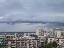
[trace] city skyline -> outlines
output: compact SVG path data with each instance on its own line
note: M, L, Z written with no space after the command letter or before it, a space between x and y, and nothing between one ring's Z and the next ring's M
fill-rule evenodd
M63 3L64 5L64 0L0 0L0 33L1 31L4 32L5 31L6 32L10 31L15 32L13 31L19 32L17 31L26 32L31 32L29 31L35 32L35 29L38 28L64 28L64 20L63 22L64 18L64 7Z

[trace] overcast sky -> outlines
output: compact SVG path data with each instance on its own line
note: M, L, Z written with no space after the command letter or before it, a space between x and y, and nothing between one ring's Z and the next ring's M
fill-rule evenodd
M36 28L64 28L64 0L0 0L0 32L5 31L9 32L10 31L18 31L25 32L23 31L27 32L31 32L36 30ZM44 22L46 23L43 23Z

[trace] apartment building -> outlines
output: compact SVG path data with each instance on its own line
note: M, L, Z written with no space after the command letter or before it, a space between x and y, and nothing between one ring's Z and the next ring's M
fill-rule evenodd
M54 33L52 29L50 27L49 29L45 28L41 29L42 28L38 28L37 30L36 28L36 35L41 36L47 36L45 37L49 36L52 37Z
M55 38L53 37L47 37L47 42L49 43L55 41Z
M64 46L64 30L62 29L57 29L59 28L52 30L50 27L49 29L45 28L43 29L39 28L37 29L36 30L36 34L34 33L24 33L24 37L22 34L14 33L16 34L10 34L4 33L6 34L0 34L0 44L1 44L3 48L38 48L43 44L44 44L46 40L48 43L51 42L56 41L59 46L62 47Z
M41 35L43 33L41 31L43 30L41 28L37 28L39 29L36 29L36 35Z
M10 39L9 39L5 40L6 45L5 43L5 48L39 48L40 45L39 42L40 44L39 39L17 39L19 40L15 39L16 40Z
M48 37L47 40L48 43L55 41L56 41L58 45L60 48L64 47L64 38L60 37L59 38L57 37Z
M2 41L3 45L3 48L39 48L40 46L40 40L32 36L27 35L29 36L23 36L20 34L14 33L16 34L8 34L4 33L6 34L1 34L0 36L3 40L4 38L4 41ZM32 34L33 34L33 33L32 32ZM31 34L30 33L30 35L31 35Z
M54 36L57 37L64 37L64 29L61 29L57 28L55 29L54 30L54 34L55 32Z

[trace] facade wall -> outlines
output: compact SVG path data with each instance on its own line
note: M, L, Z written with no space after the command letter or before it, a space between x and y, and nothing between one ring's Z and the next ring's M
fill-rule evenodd
M55 41L55 38L48 38L48 43Z
M64 39L59 39L59 45L64 45Z
M57 37L61 37L61 31L57 31Z
M39 29L36 29L36 35L39 35Z

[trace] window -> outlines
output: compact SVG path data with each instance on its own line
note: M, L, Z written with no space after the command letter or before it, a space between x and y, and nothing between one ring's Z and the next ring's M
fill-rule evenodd
M51 38L50 40L52 40Z
M10 36L7 36L7 38L10 38Z
M63 41L64 41L64 40L60 40Z

